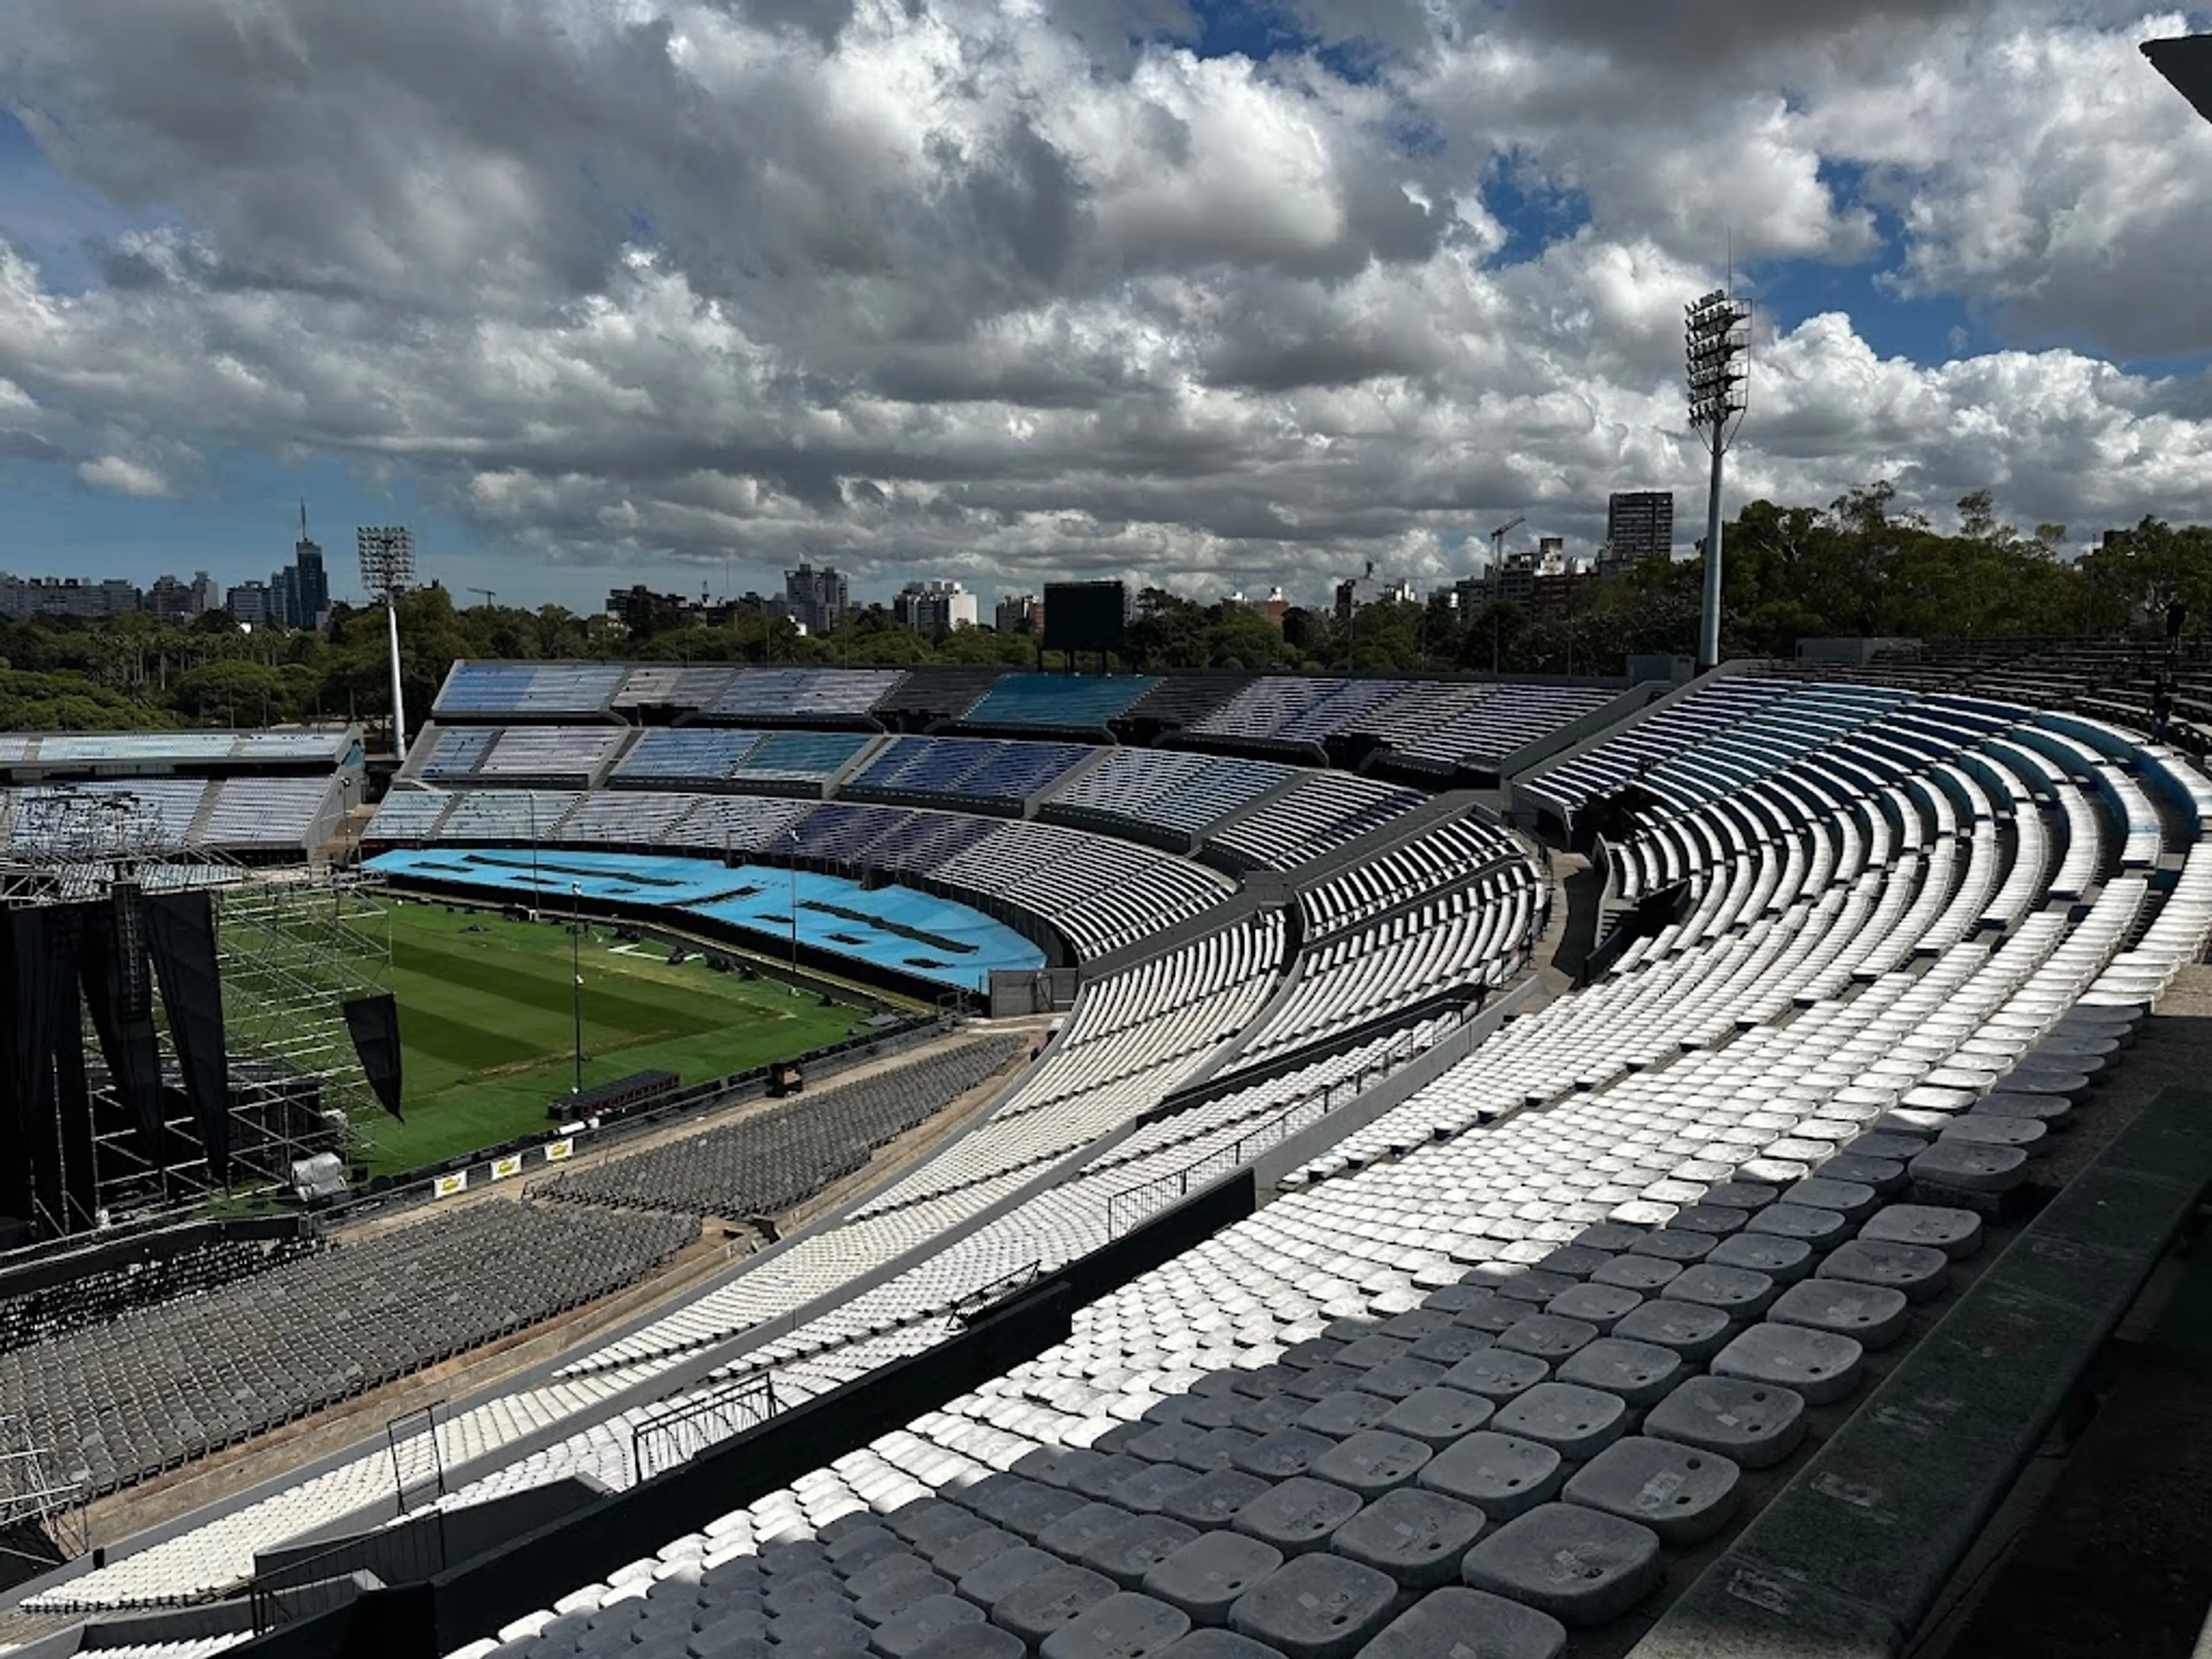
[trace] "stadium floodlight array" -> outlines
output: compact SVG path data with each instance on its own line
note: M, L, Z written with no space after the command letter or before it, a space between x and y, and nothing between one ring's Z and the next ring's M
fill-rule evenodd
M1698 666L1702 672L1718 661L1719 612L1721 589L1721 498L1724 453L1733 442L1747 406L1743 360L1748 354L1749 305L1717 289L1686 306L1686 357L1690 422L1709 447L1711 460L1705 552L1704 605L1701 617Z
M398 757L405 754L406 741L396 605L398 594L415 584L416 563L411 531L404 526L361 526L356 532L356 546L362 582L368 593L383 600L387 611L390 679L392 702L393 752Z

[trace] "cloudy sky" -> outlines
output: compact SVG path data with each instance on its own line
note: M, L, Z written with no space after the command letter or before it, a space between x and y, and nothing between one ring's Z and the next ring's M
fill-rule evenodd
M1591 541L1609 489L1668 486L1699 517L1704 461L1680 420L1680 307L1728 271L1760 307L1752 409L1733 490L1817 502L1879 475L1934 512L1986 484L2011 518L2095 530L2147 513L2212 520L2212 131L2147 66L2139 41L2212 27L2212 16L2091 0L9 0L0 10L0 568L134 575L203 566L234 580L284 555L299 495L334 549L363 521L413 524L427 572L514 600L595 605L611 580L763 587L796 557L836 562L873 595L914 574L960 577L988 595L1060 574L1124 574L1209 593L1278 581L1304 593L1360 565L1424 582L1468 568L1503 520Z

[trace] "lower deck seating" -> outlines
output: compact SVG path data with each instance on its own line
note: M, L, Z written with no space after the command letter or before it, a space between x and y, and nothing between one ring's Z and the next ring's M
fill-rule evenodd
M66 1449L71 1467L64 1472L88 1498L126 1486L534 1323L635 1280L696 1236L696 1224L670 1217L605 1213L487 1200L214 1288L204 1294L127 1312L113 1321L0 1354L0 1414L27 1419L39 1443Z
M193 833L200 845L239 850L302 850L333 807L337 792L337 780L327 775L300 778L240 777L219 781Z
M781 1214L861 1167L874 1151L933 1116L1007 1065L1028 1046L1019 1038L995 1036L896 1064L878 1075L829 1086L690 1137L537 1183L532 1196L574 1202L735 1220Z
M17 1349L115 1320L125 1311L208 1293L313 1254L323 1247L318 1239L299 1238L274 1241L217 1239L149 1261L70 1279L46 1288L0 1299L0 1352Z
M18 852L86 858L112 849L149 851L191 845L192 827L213 785L204 779L161 777L51 786L35 785L0 792L9 802L8 844Z
M1230 896L1231 883L1199 863L1097 834L1057 825L900 806L629 789L602 791L468 789L451 793L408 789L389 793L362 839L370 845L555 842L629 847L664 846L861 864L928 878L1018 907L1053 924L1085 958L1103 956L1198 916Z

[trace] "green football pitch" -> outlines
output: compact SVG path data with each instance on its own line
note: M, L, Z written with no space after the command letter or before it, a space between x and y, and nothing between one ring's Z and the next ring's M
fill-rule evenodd
M384 981L398 1002L403 1056L404 1124L380 1115L374 1125L373 1173L402 1171L548 1127L547 1104L574 1083L570 938L563 924L512 922L494 913L447 911L441 904L405 903L387 910L392 966ZM853 1006L823 1006L814 994L793 994L781 982L713 971L698 957L672 966L662 945L618 946L610 932L594 931L581 940L583 1080L586 1087L645 1070L672 1070L690 1083L802 1054L847 1036L871 1012Z

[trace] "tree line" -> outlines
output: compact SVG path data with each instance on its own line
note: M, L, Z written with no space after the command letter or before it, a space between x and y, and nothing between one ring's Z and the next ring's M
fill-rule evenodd
M2162 632L2175 605L2191 635L2212 629L2212 529L2147 517L2076 557L2069 555L2065 526L2045 524L2027 532L1997 520L1987 491L1964 497L1950 532L1899 507L1893 485L1879 480L1819 508L1753 501L1724 529L1723 653L1791 657L1800 639L1835 635L1997 640ZM1604 675L1621 673L1629 655L1693 653L1703 578L1701 558L1647 564L1616 578L1577 584L1564 603L1539 615L1507 603L1374 603L1341 617L1324 607L1291 607L1279 627L1249 606L1146 589L1118 666L1131 669ZM326 630L242 629L220 611L181 625L144 616L0 623L0 729L38 731L264 724L388 715L386 637L381 611L337 605ZM404 595L400 606L404 696L419 723L455 659L604 659L867 665L1063 666L1026 635L965 629L919 636L878 605L852 609L832 632L810 636L763 606L736 606L715 626L679 617L633 635L607 617L583 617L561 607L455 606L447 590L434 586Z

